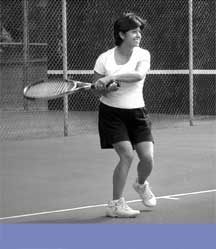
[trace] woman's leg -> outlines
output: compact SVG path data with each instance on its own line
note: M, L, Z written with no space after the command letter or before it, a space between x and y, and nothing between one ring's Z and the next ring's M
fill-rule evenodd
M128 206L123 196L122 197L123 192L126 182L129 170L132 163L134 151L132 146L130 142L128 141L124 141L113 144L113 146L118 155L120 160L119 161L114 171L113 176L113 200L109 202L106 210L106 214L107 216L116 217L136 217L141 212L138 210L134 210Z
M119 161L114 171L113 176L113 200L116 200L122 197L123 192L128 174L130 167L131 166L134 154L133 148L130 142L128 141L123 141L113 144L113 146L118 155L120 160Z
M140 161L139 162L137 166L138 179L138 183L141 184L142 184L146 181L147 177L151 174L153 168L154 156L154 146L152 142L142 142L140 143L135 145L135 148L138 155Z
M157 201L155 196L151 190L149 186L149 184L146 180L151 173L153 166L153 143L151 142L141 142L135 146L138 156L140 160L137 167L137 171L138 177L133 185L133 186L136 191L140 196L145 206L152 207L156 206Z

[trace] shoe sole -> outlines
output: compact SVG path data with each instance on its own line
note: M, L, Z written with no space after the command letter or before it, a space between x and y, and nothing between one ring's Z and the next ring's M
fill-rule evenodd
M119 218L135 218L141 213L139 212L138 214L130 215L124 215L112 214L107 212L106 215L106 217Z
M143 204L147 207L149 208L153 208L158 204L153 205L149 205L145 203L144 202L142 199Z
M124 216L114 215L106 214L106 217L115 218L136 218L139 214L131 216Z
M140 197L144 205L149 208L152 208L156 206L156 204L154 205L150 205L146 204L142 197L137 190L136 187L133 186L134 189Z

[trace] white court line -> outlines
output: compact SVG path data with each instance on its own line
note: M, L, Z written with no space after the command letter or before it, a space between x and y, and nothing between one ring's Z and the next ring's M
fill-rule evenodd
M57 210L40 212L28 214L19 215L4 217L0 217L0 220L19 219L20 218L38 216L48 214L60 213L86 209L101 207L104 207L108 205L106 204L99 204L97 205L92 205L79 207L66 209ZM185 193L168 195L157 197L155 198L158 199L176 199L175 197L185 196L190 195L194 195L208 193L216 192L216 189L213 189L209 190L201 191ZM142 200L139 199L135 200L127 201L127 203L141 202L140 201Z
M157 75L156 74L162 75L161 74L169 75L176 74L182 74L184 75L189 74L189 70L188 69L185 69L181 70L150 70L147 74ZM86 75L90 75L94 74L94 71L92 70L67 70L67 74L70 75L75 75L79 74L81 75L85 74ZM216 70L214 69L205 70L197 69L193 69L193 74L201 74L212 75L216 75ZM47 74L52 75L61 75L63 74L63 70L49 70L48 69Z
M169 197L171 196L165 198L163 199L175 200L179 200L179 198L175 197Z

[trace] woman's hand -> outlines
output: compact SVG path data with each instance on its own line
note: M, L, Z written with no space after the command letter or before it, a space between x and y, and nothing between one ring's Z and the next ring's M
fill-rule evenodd
M119 84L115 82L114 82L112 78L108 76L100 78L94 83L94 84L98 93L102 95L106 95L108 92L113 91L117 91L119 87Z
M108 84L112 83L114 80L111 78L113 77L107 76L100 78L95 82L96 89L99 90L104 90L106 89Z

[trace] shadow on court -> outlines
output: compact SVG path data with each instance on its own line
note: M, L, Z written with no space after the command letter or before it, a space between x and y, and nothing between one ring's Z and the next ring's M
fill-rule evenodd
M0 223L73 223L77 224L88 223L108 224L129 223L163 224L168 223L216 223L216 213L215 209L216 197L216 185L215 181L216 169L216 152L216 120L209 121L197 121L193 127L184 122L181 127L165 129L154 129L155 143L155 164L153 172L149 180L153 191L159 200L156 208L152 210L144 207L131 186L136 175L136 164L138 160L136 155L130 172L124 196L131 207L141 210L141 214L137 218L121 219L105 218L105 206L112 194L112 173L118 159L112 150L100 150L98 136L94 134L85 136L80 135L62 138L39 139L19 141L5 141L0 143L1 159L1 184Z

